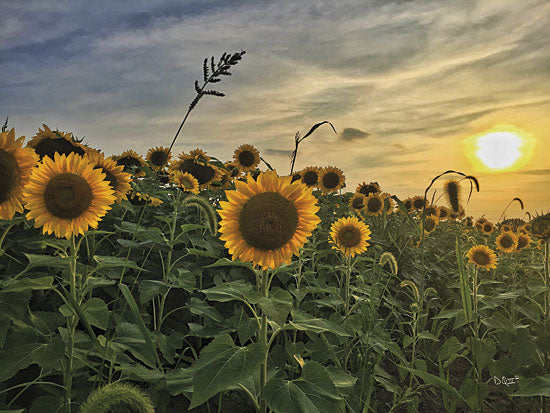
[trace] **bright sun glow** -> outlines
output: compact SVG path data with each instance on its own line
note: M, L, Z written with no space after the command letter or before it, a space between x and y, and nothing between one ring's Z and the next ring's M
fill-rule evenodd
M520 158L521 154L520 149L523 143L522 139L518 136L512 133L506 132L494 132L483 136L478 139L477 144L478 149L475 153L478 158L487 166L492 169L498 170L506 168L511 166Z
M535 140L532 135L511 125L501 125L486 131L478 135L467 138L464 142L467 155L478 170L494 173L516 170L527 164L530 159L533 151Z

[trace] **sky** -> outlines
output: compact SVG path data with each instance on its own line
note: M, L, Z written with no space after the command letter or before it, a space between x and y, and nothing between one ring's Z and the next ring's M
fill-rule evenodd
M337 166L346 175L346 191L353 192L359 183L377 181L383 190L403 198L422 194L434 176L451 169L477 177L481 188L465 206L467 214L496 220L514 196L523 199L525 211L514 202L505 216L525 218L524 212L550 211L550 42L550 2L543 0L521 0L391 1L387 0L299 1L217 0L185 1L3 1L0 25L0 121L8 117L18 136L32 137L43 124L72 134L109 155L132 149L143 155L153 146L169 146L190 102L195 98L194 80L202 80L203 58L246 50L243 60L231 70L233 75L214 85L225 97L204 96L188 119L174 147L175 154L199 147L222 161L231 160L236 147L252 143L281 176L289 173L295 133L305 134L316 122L331 121L337 133L325 124L300 144L295 169L311 166ZM503 124L527 133L534 143L529 160L519 169L497 173L486 172L470 160L466 152L468 139ZM439 197L444 179L434 185ZM463 200L467 200L469 185L464 185Z

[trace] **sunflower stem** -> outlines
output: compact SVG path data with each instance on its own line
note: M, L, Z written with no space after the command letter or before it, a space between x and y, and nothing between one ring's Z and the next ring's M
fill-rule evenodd
M267 378L267 366L269 347L268 349L267 330L267 315L262 308L261 315L260 342L263 352L263 359L260 368L260 413L267 413L267 408L265 400L265 390ZM261 293L264 298L268 299L268 271L261 270Z
M65 394L65 407L67 413L71 413L71 395L72 389L73 367L74 335L77 322L76 321L75 315L72 315L67 318L67 326L68 338L66 350L67 352L66 358L67 357L64 374ZM69 257L70 277L70 289L69 293L75 302L77 302L76 281L76 272L77 256L78 250L75 244L75 240L74 235L71 235L70 242L70 253ZM77 245L80 246L80 241Z
M2 235L0 238L0 257L4 254L4 250L2 249L2 245L4 240L9 230L16 224L13 222L9 224L2 234Z
M168 281L168 277L171 270L172 262L172 256L173 252L176 226L177 223L178 209L181 191L178 190L176 199L173 205L174 209L172 216L172 222L170 228L170 248L167 255L166 265L164 267L163 276L163 280L165 283ZM157 331L161 332L160 331L163 319L163 313L166 300L168 292L161 296L159 307L159 310L157 314Z
M346 273L345 276L346 276L345 281L345 314L344 314L346 318L348 317L350 308L349 309L350 295L350 290L351 268L351 255L348 255L346 259L347 263Z

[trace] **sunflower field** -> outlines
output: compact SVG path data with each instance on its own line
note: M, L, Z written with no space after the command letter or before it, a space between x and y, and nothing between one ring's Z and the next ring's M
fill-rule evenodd
M0 140L0 413L84 412L259 412L296 413L443 412L509 412L550 410L550 212L528 220L506 219L495 222L466 215L468 197L481 189L475 177L449 170L430 181L425 192L403 200L383 190L383 183L366 181L349 191L343 170L336 166L312 165L294 171L300 142L322 124L316 124L304 138L297 135L290 172L273 170L251 143L236 148L232 159L223 161L199 148L172 154L171 147L154 146L143 157L132 149L109 157L68 133L43 126L27 143L5 124ZM209 74L205 59L205 80L187 114L204 95L224 95L203 87L238 62L243 53L224 56Z

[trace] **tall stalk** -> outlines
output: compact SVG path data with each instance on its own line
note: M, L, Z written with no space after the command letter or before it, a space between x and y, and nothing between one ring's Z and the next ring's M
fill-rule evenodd
M267 378L267 367L269 348L267 338L267 315L263 309L261 315L260 342L263 353L263 357L260 369L260 413L267 413L267 408L265 400L265 389ZM268 291L269 287L268 282L268 271L261 270L260 274L261 278L261 293L264 298L268 299Z
M66 349L66 362L64 374L65 394L65 408L67 413L71 413L71 400L72 386L73 370L74 336L77 323L76 315L67 316L67 325L68 339ZM73 300L73 302L77 302L76 280L77 258L78 249L75 243L75 238L73 234L71 236L69 247L70 248L68 257L70 272L70 289L69 293ZM80 247L80 241L78 245Z

